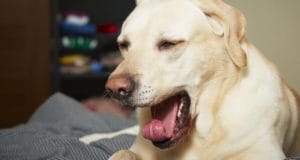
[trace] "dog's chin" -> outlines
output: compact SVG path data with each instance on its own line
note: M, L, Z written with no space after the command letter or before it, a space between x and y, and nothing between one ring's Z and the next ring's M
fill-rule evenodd
M168 149L173 147L184 139L188 133L190 129L191 122L190 113L190 109L191 101L190 97L186 91L180 91L175 94L171 95L163 100L157 104L150 106L151 108L152 119L144 126L142 126L142 136L146 139L150 140L157 147L161 149Z

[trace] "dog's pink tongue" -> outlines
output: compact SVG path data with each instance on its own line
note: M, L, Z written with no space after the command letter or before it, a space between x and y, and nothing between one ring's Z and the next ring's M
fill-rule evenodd
M174 131L175 126L176 116L178 109L179 103L178 98L174 97L167 100L161 104L152 108L152 117L153 119L147 124L143 127L142 132L142 136L145 138L154 142L157 142L164 141L171 138Z
M143 128L142 133L143 137L152 141L159 142L159 141L163 141L171 137L168 137L162 121L155 119L154 119Z

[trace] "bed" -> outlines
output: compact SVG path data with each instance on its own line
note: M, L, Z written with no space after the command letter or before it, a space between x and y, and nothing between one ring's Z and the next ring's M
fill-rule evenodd
M121 149L129 148L135 138L135 134L119 134L109 138L94 139L94 140L87 142L83 142L82 138L87 137L96 133L108 133L124 129L136 125L136 119L134 114L127 119L125 119L115 116L93 112L90 111L79 102L61 93L56 93L48 99L45 103L40 106L27 123L12 128L0 130L0 160L13 160L17 159L32 160L50 159L61 160L106 160L113 153Z

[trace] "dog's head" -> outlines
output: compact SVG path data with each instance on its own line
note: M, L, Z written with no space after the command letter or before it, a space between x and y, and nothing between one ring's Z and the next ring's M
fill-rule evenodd
M186 135L190 128L199 111L197 107L199 96L209 81L213 81L216 77L220 77L226 73L228 68L233 68L238 69L246 65L246 58L245 54L241 48L240 44L244 39L244 19L240 13L218 0L140 0L137 6L123 24L121 33L118 38L119 46L123 56L124 60L115 70L110 76L106 85L114 97L118 99L125 105L133 107L151 107L152 120L143 126L142 134L145 138L150 140L157 146L161 148L167 148L172 146Z

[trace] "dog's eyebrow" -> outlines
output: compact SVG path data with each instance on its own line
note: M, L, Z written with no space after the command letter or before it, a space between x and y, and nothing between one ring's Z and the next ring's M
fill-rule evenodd
M162 39L173 40L175 41L179 39L182 40L186 40L188 37L189 36L181 33L178 33L176 30L172 31L173 30L169 30L167 31L163 31L159 33L159 38Z

